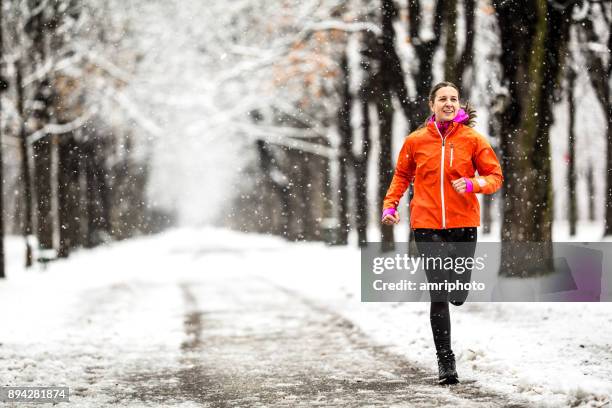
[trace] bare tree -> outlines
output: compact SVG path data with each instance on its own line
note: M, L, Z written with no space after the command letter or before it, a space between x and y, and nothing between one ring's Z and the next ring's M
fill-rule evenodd
M378 201L377 208L381 209L385 195L392 179L393 172L392 159L392 127L394 112L392 100L392 92L394 88L394 80L397 80L397 66L400 60L395 58L395 32L393 26L393 21L398 12L392 0L381 0L382 37L381 37L377 55L379 62L379 69L376 74L376 84L375 93L378 97L376 103L378 115L379 141ZM393 226L382 224L381 229L381 241L385 249L393 248L394 238Z
M30 162L29 144L27 138L26 124L24 120L25 116L24 104L25 102L23 78L23 68L20 60L15 62L16 76L16 101L17 111L20 118L19 125L19 135L21 151L21 172L20 176L24 191L23 197L24 203L24 235L26 248L25 255L26 253L25 266L28 267L32 266L33 258L32 238L33 230L32 193L32 178Z
M111 24L97 25L91 22L106 20L100 2L83 3L77 0L63 0L52 2L41 0L22 0L9 3L5 9L10 16L6 21L5 31L10 33L5 61L13 66L15 89L6 99L10 106L10 129L19 141L20 169L17 175L12 175L23 188L22 203L14 209L22 212L17 218L22 219L26 245L26 266L32 265L37 248L55 249L59 256L67 256L71 248L95 241L87 238L93 224L100 224L105 234L112 235L113 229L108 220L113 205L109 184L110 166L121 149L111 137L112 132L98 132L96 138L109 139L103 143L96 142L89 151L85 145L92 138L87 129L87 121L97 109L106 109L104 117L109 118L118 111L117 103L109 108L108 99L120 86L125 86L125 77L111 60L125 54L113 35L117 28ZM142 226L131 231L144 231L146 218L139 216L147 210L141 197L133 207L141 209L131 222ZM85 208L89 206L91 214L101 212L102 216L93 215L95 222L87 219ZM86 203L86 187L89 180L92 203ZM133 183L133 191L139 191L141 183ZM127 229L125 222L114 230ZM132 126L132 122L126 120L123 125ZM96 123L99 129L105 120ZM106 41L114 40L111 47Z
M361 114L361 125L360 129L361 135L361 145L359 149L359 153L356 153L353 145L353 155L352 159L355 172L355 200L356 204L355 215L356 226L358 235L358 244L361 248L366 245L368 240L367 232L368 220L368 208L367 191L368 179L367 174L371 145L371 130L370 107L374 100L373 88L375 79L373 73L373 56L371 50L375 49L376 37L372 32L363 32L362 35L360 55L361 60L359 64L363 75L361 79L359 88L357 92Z
M438 0L435 5L433 17L433 37L426 40L421 36L421 27L423 20L422 10L420 0L408 0L409 27L408 28L410 41L415 50L418 61L418 69L413 75L414 82L416 89L416 95L412 102L410 129L415 130L426 118L428 111L428 95L432 86L433 76L433 57L439 45L441 39L445 2L444 0Z
M581 48L586 58L587 71L595 93L607 119L605 126L607 142L606 168L605 223L604 236L612 235L612 104L610 79L612 72L612 59L610 55L612 48L612 30L610 26L612 19L612 4L604 2L586 1L583 6L589 8L584 18L580 19L576 25L580 40L583 45ZM594 20L602 19L607 24L607 40L597 33L594 26Z
M568 169L567 173L568 195L568 215L570 236L575 236L576 232L577 216L576 183L577 177L575 155L575 123L576 113L575 86L576 72L572 66L568 64L567 71L567 87L568 109L569 124L568 135Z
M508 90L509 99L502 116L502 126L506 131L501 134L502 165L505 173L502 237L502 267L499 272L506 275L542 273L552 270L552 194L550 160L549 129L553 120L551 107L553 94L557 90L559 71L563 59L569 33L570 7L559 7L544 0L533 0L525 4L501 1L494 1L501 33L503 81ZM517 253L511 243L516 241L537 242L544 243L535 247L533 254Z
M353 103L352 96L349 87L349 75L348 59L345 51L341 58L340 65L341 74L340 99L340 106L338 112L338 127L340 138L340 144L338 157L339 167L338 205L339 209L339 221L338 244L346 245L348 241L348 236L350 228L350 216L349 195L348 191L349 187L349 173L354 164L352 151L353 135L353 130L351 126L351 111Z
M3 133L0 127L0 278L5 278L5 264L4 241L4 208L3 197L4 199L3 188L4 181L3 172L3 147L1 142ZM3 16L3 2L0 0L0 62L3 58ZM7 83L3 75L3 64L0 64L0 96L6 88ZM2 111L0 101L0 115Z

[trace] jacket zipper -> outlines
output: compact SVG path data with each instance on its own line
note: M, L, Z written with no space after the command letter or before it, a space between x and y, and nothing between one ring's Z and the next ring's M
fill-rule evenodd
M440 185L441 193L442 227L444 229L446 229L445 205L444 188L444 179L445 145L445 139L441 133L438 127L436 122L434 121L435 126L440 136L442 141L441 158L441 170Z
M451 149L450 160L450 167L452 167L453 163L453 157L454 147L452 142L450 145Z

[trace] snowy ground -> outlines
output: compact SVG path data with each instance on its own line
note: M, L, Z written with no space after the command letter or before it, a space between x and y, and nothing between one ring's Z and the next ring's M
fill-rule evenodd
M46 270L24 271L20 269L21 241L10 239L7 246L9 275L0 285L0 375L4 385L20 386L69 385L72 406L312 406L552 406L609 406L612 393L612 304L506 303L467 304L452 310L453 338L462 385L444 388L435 385L436 368L426 303L360 303L359 251L354 248L329 248L317 243L290 244L276 238L209 229L175 231L75 254L68 260L51 263Z

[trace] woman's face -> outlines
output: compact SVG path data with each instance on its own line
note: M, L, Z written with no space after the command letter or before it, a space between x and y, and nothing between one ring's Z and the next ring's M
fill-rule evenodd
M430 103L430 110L434 113L436 121L443 122L452 120L457 114L460 108L458 91L453 87L447 86L448 87L443 87L437 90L435 94L434 101Z

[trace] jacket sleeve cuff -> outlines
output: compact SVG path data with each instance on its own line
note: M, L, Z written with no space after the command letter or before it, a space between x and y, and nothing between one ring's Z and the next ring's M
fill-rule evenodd
M472 183L473 187L472 191L475 193L481 193L486 185L487 185L487 182L484 177L479 176L471 179L470 180Z
M472 180L466 177L464 177L464 178L466 185L466 192L469 193L473 192L474 188L474 184L473 184Z

